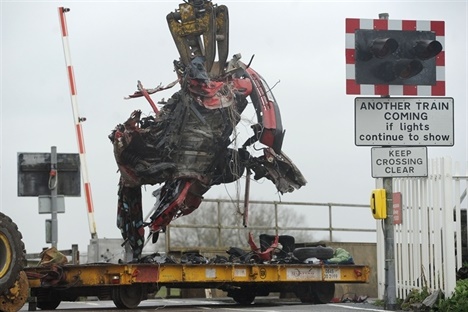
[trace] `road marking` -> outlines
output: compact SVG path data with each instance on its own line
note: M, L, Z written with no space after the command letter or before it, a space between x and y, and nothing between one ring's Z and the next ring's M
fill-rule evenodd
M256 312L254 311L263 312L280 312L283 310L267 310L261 309L263 310L251 309L249 307L248 311L251 312ZM246 311L246 307L242 308L224 308L225 310L234 311Z
M337 307L344 308L352 310L367 311L372 311L379 312L384 311L386 310L379 309L365 308L361 307L357 307L347 306L336 304L327 304L327 306L333 306Z

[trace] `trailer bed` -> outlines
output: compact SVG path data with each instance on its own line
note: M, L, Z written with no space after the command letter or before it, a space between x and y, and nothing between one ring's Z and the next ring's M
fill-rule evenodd
M211 264L185 264L133 263L121 264L100 263L96 264L78 264L53 265L48 267L27 267L25 270L27 274L31 291L30 309L34 310L36 306L42 309L54 309L63 301L74 301L81 296L96 296L102 300L113 300L118 308L136 308L141 301L147 299L149 294L155 293L163 286L174 288L217 288L223 290L239 304L249 304L253 302L256 296L264 296L272 292L293 292L302 302L311 303L328 303L334 296L335 283L367 283L369 278L369 267L361 265L267 264L243 264L239 263Z

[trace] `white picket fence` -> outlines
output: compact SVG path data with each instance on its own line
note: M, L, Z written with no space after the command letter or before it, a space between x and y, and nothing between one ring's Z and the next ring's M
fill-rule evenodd
M428 291L441 290L447 295L451 295L456 285L456 272L462 265L462 251L461 206L466 195L468 177L465 169L463 173L460 172L460 167L458 163L453 166L450 158L441 158L428 161L428 178L393 178L393 192L402 192L402 223L395 226L394 248L395 252L396 293L397 298L404 299L411 290L427 287ZM377 228L377 252L379 291L379 298L384 298L385 284L385 259L383 223L378 221ZM381 187L382 182L379 178L376 183L378 188Z

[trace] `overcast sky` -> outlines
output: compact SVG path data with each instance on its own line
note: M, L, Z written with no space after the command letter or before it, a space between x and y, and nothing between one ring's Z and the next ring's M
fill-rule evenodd
M89 176L93 196L98 237L121 238L116 225L116 210L118 173L108 135L115 125L126 120L133 110L140 109L146 114L152 110L144 98L124 101L123 97L134 93L138 79L147 87L170 83L176 79L172 62L179 57L166 23L166 14L178 8L179 1L46 1L1 1L1 151L0 210L14 219L23 234L28 252L37 252L45 245L44 221L49 215L39 215L37 198L17 197L17 152L50 152L51 146L57 146L58 153L78 153L57 8L62 5L71 9L67 16L71 53L77 86L79 113L87 119L83 125ZM367 204L375 182L371 175L371 148L354 146L354 97L345 93L345 18L378 18L378 13L387 12L392 20L445 20L446 96L454 98L455 124L455 147L428 147L428 158L448 156L465 164L467 160L467 36L468 1L369 1L365 2L343 1L220 1L215 3L228 5L230 21L230 55L241 53L246 64L255 55L251 66L268 81L279 104L286 133L283 150L301 170L308 181L307 185L296 192L279 196L273 184L263 180L252 183L251 199ZM84 197L66 199L66 213L59 215L59 248L68 248L76 242L84 252L90 238ZM205 198L236 197L236 193L221 186L210 189ZM147 186L143 188L145 212L154 204L150 193L157 187ZM172 89L152 96L155 101L168 97L177 90L176 86ZM254 114L247 114L244 119L253 120ZM366 222L373 222L370 213ZM308 218L315 218L312 211Z

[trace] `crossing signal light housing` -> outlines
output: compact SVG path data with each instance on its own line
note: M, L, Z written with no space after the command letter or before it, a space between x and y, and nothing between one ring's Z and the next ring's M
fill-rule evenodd
M356 83L361 84L417 85L436 85L436 57L442 50L442 44L436 40L434 31L409 31L387 30L360 29L355 31L355 59Z
M396 51L398 47L398 43L395 39L391 38L376 38L370 42L367 46L363 45L357 49L356 48L357 54L357 58L358 60L366 62L370 60L374 57L382 59L388 56L392 53Z

